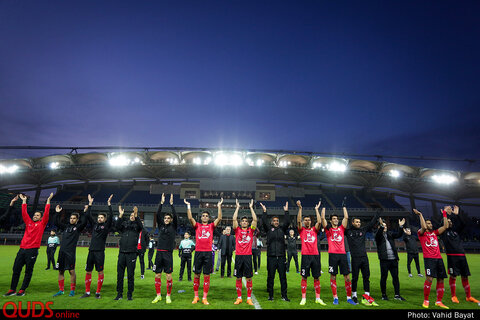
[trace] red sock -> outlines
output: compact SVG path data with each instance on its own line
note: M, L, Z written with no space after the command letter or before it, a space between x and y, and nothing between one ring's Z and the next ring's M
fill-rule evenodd
M427 280L425 280L424 285L424 300L429 300L429 296L431 288L432 282L430 282Z
M206 299L207 297L210 285L210 276L208 275L204 275L203 293L203 299Z
M436 286L437 298L437 302L441 302L443 298L444 294L444 283L442 282L438 282L438 279L437 282Z
M75 291L76 286L76 282L75 284L74 282L70 284L70 289L71 291Z
M316 297L316 298L320 298L320 294L321 290L320 280L319 279L315 279L314 282L314 286Z
M193 286L194 292L195 297L198 297L199 285L200 279L198 278L194 278Z
M462 284L464 288L466 295L467 298L470 298L471 296L471 292L469 283L468 278L462 278Z
M167 280L167 295L170 296L172 290L173 284L173 280L171 279L169 280Z
M250 299L251 299L251 297L253 286L253 282L252 280L248 280L246 281L247 291L247 298Z
M336 280L332 280L331 278L330 284L333 296L333 297L337 297L337 287Z
M96 293L100 293L103 283L104 279L104 274L99 274L98 277L97 284L97 288Z
M236 287L237 297L240 298L241 298L242 294L242 279L238 279L237 277L236 282Z
M92 275L88 273L86 273L85 278L85 291L86 293L90 293L90 289L92 280Z
M58 280L59 288L60 291L64 291L64 279L60 280Z
M301 280L301 289L302 299L306 297L307 285L307 280L303 278Z
M351 297L352 293L351 281L345 281L345 285L346 293L347 297Z
M156 294L159 295L161 294L161 278L155 278L155 286Z
M449 284L451 292L451 296L453 297L456 296L456 278L452 277L450 277L449 280Z

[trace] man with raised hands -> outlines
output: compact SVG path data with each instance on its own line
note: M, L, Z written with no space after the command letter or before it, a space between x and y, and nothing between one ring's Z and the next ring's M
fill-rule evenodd
M419 216L421 228L418 231L419 238L422 248L424 260L426 279L424 285L424 301L422 305L425 309L429 307L429 297L434 277L436 280L436 287L437 297L435 305L445 309L449 308L443 304L442 300L444 293L444 279L448 277L440 251L438 236L444 233L448 226L447 214L445 210L442 210L443 218L443 225L437 229L433 229L433 225L431 219L424 219L422 213L416 209L413 209L414 213Z
M212 252L213 236L214 230L221 220L222 218L222 211L223 197L221 200L217 203L218 215L214 222L210 223L210 215L208 211L203 211L201 214L200 222L197 222L192 215L190 203L184 199L184 201L187 206L187 217L195 230L196 245L195 250L193 271L194 273L194 281L193 285L194 293L194 297L192 304L200 302L199 293L200 278L202 271L204 276L202 304L208 305L209 303L207 299L210 283L210 277L213 267Z
M38 251L40 247L44 230L49 220L50 202L53 196L52 192L47 200L43 214L39 211L35 212L31 218L27 211L27 196L20 194L18 195L22 201L22 218L25 224L25 231L20 246L19 250L14 261L12 277L9 291L3 296L11 296L15 295L20 296L24 296L27 288L31 280L35 263L38 256ZM17 294L16 290L22 270L25 265L25 274L23 282L20 289ZM10 207L13 207L13 203L19 198L15 197L10 203Z
M239 225L237 219L240 206L237 198L236 203L236 208L233 215L233 228L236 242L235 246L236 250L235 260L234 275L236 278L236 284L237 298L234 304L238 304L242 303L242 278L246 277L247 298L246 303L253 306L253 302L251 297L253 285L252 279L253 275L253 269L252 265L253 261L252 256L252 246L254 238L254 234L257 226L257 217L253 205L253 199L250 200L249 206L252 217L252 221L251 224L246 216L241 216Z

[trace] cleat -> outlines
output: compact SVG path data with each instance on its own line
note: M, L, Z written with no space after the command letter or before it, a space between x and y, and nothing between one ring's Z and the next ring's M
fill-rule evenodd
M18 296L25 296L25 291L23 290L19 290L19 292L15 295Z
M6 297L11 296L12 296L16 294L15 290L10 290L2 296Z
M306 298L302 298L300 302L300 305L305 305L306 303Z
M70 297L73 297L75 295L75 291L73 290L71 290L69 294Z
M445 305L440 301L441 302L436 302L435 305L441 308L448 309L449 309L449 307Z
M100 293L95 293L95 297L96 299L100 299L101 297Z
M237 298L235 302L234 301L234 305L238 305L238 304L242 303L242 299L241 298Z
M64 294L64 291L61 290L59 291L55 294L54 293L53 297L56 297Z
M193 302L192 300L192 304L195 304L199 302L200 301L199 297L194 297Z
M394 300L405 301L406 301L406 299L399 295L395 295Z
M79 298L87 298L91 296L91 294L90 293L86 293Z
M209 305L209 303L206 298L204 298L203 297L202 302L204 305Z
M318 298L316 298L315 303L325 306L326 305L322 299Z
M357 303L354 303L356 302L351 299L347 299L347 302L353 305L357 305Z
M428 300L424 300L423 304L422 305L423 308L429 308L429 301Z
M467 298L466 297L466 301L471 302L478 303L476 304L480 303L478 300L471 296Z
M115 301L122 300L123 299L123 295L119 293L120 294L116 294L118 295L114 298Z
M166 303L169 304L172 302L171 297L172 296L167 295L166 298Z
M363 298L361 302L363 305L368 306L372 306L372 305L367 299Z
M154 304L162 300L162 296L161 295L157 295L152 301L151 303Z
M458 298L456 296L452 296L451 300L453 303L457 303L458 305L459 302Z
M254 305L252 299L251 298L247 298L246 304L247 303L249 305L253 306Z
M336 305L340 304L339 303L339 302L338 298L334 298L333 300L333 304Z

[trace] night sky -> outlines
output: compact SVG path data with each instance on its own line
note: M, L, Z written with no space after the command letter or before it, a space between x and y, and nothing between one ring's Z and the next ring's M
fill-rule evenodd
M480 159L479 137L480 81L480 1L251 1L53 1L1 0L0 8L0 146L110 146L191 147L301 150L305 151ZM11 150L0 150L0 158L17 157L28 153ZM447 169L459 167L461 163L440 161L429 165ZM480 172L480 163L476 163L461 169Z

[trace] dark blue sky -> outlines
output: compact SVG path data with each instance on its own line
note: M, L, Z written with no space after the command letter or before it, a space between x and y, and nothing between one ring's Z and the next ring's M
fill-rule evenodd
M29 1L1 0L0 8L0 145L202 147L225 147L418 156L480 159L479 138L480 76L480 1L144 1ZM0 157L19 156L19 151L1 151ZM434 166L449 168L456 164L445 162ZM466 170L480 170L478 163Z

